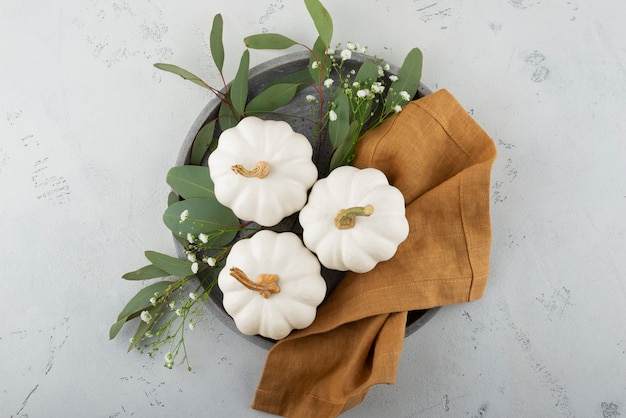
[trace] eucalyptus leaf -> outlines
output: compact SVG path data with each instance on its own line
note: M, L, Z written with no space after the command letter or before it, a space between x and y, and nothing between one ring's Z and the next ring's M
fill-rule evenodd
M397 73L398 79L389 86L392 91L388 96L385 106L385 111L389 111L397 104L405 104L404 100L399 97L399 93L402 91L406 91L412 99L415 95L419 87L422 71L423 54L419 48L413 48L407 55L404 60L402 65Z
M294 97L298 90L298 84L275 84L269 86L258 95L251 100L246 107L245 112L248 115L255 113L266 113L289 103Z
M120 331L125 323L127 322L128 318L126 317L119 320L111 326L109 333L109 337L110 339L114 339Z
M307 70L315 84L320 85L322 80L321 80L326 59L328 58L326 52L327 48L324 43L321 37L318 37L315 42L312 51L311 55L309 59L309 64ZM314 68L313 63L317 61L318 63L317 68Z
M263 50L265 49L278 50L286 49L299 43L283 35L275 33L265 33L263 34L252 35L244 38L245 45L249 48Z
M223 34L223 20L221 14L216 14L214 17L212 26L210 34L210 48L213 59L220 74L222 74L223 67L225 56L223 42L222 38Z
M367 60L361 66L354 79L355 82L360 82L375 81L378 77L378 66L374 62Z
M179 201L180 199L178 194L172 191L172 192L169 193L167 199L167 205L169 206Z
M146 251L145 254L146 258L155 266L171 275L183 277L194 274L191 270L192 262L188 260L184 260L161 253L154 251Z
M181 196L185 199L196 198L214 198L214 185L209 173L209 168L205 166L186 165L173 167L168 172L166 178L166 182Z
M152 306L150 302L150 298L153 297L156 292L160 293L176 282L164 281L159 281L143 288L132 298L130 300L122 310L118 316L118 321L127 319Z
M213 119L202 127L196 136L192 145L191 153L190 158L190 164L195 165L201 164L202 159L204 155L210 148L213 142L214 138L215 124L217 120Z
M331 159L329 170L331 171L340 166L347 165L351 162L354 154L355 147L357 142L354 138L358 138L360 127L360 123L355 119L350 125L349 132L345 140L335 150Z
M135 271L126 273L121 277L127 280L145 280L170 276L170 274L163 270L157 267L152 264L150 264L139 269Z
M327 49L329 48L331 43L333 31L333 25L331 17L329 13L319 0L304 0L307 9L312 19L320 37Z
M224 246L234 239L239 227L239 220L230 209L222 205L214 198L193 198L178 202L167 208L163 216L164 223L174 234L175 236L186 237L188 233L197 236L201 233L207 234L210 239L209 244L213 246ZM181 222L180 215L185 209L189 212L189 216L185 221Z
M236 126L239 120L234 113L230 104L226 100L221 103L218 114L218 120L221 130L223 131L232 127Z
M311 85L313 82L308 68L306 68L301 70L288 74L275 80L271 85L284 84L297 84L297 92Z
M249 51L245 50L242 55L239 67L230 89L230 99L235 115L239 118L243 115L248 93L249 58Z
M337 116L336 120L328 122L328 130L331 142L334 149L339 148L345 140L349 140L348 136L350 125L350 112L349 99L343 90L339 89L337 91L333 101L334 105L334 110Z
M157 63L153 65L159 69L165 71L178 75L184 79L192 82L198 85L211 90L210 86L206 83L199 77L188 71L177 66L172 64L161 63Z

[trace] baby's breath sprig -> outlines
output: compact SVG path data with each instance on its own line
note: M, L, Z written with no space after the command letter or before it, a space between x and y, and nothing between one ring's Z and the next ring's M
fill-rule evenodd
M174 365L177 358L182 355L181 363L185 363L188 370L191 370L186 346L185 333L194 330L204 309L204 304L208 298L211 291L216 282L217 275L209 271L216 266L216 260L208 256L206 265L203 269L205 278L210 278L210 283L192 281L196 276L187 276L178 280L176 290L162 294L156 293L150 298L149 302L157 310L154 315L147 310L142 311L140 316L142 323L148 325L144 334L136 336L131 339L131 347L142 353L146 352L151 357L155 357L157 353L166 350L164 366L171 369Z

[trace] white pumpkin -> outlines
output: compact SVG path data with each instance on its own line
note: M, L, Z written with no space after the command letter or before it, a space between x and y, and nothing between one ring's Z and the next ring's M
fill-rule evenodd
M326 283L321 274L321 267L319 261L303 244L299 237L290 232L278 233L263 229L248 239L240 240L234 244L218 277L218 284L223 294L223 304L226 311L233 318L238 330L247 335L259 334L265 337L277 340L284 338L293 330L308 327L315 319L317 308L326 295Z
M310 193L308 202L300 212L299 219L303 229L303 239L306 246L317 255L321 263L327 268L343 271L349 270L359 273L363 273L372 270L378 262L389 260L396 253L398 245L408 237L409 227L405 212L405 204L403 196L398 189L390 185L384 173L377 169L371 168L359 169L352 166L342 166L333 170L327 178L319 180L313 187Z
M239 219L255 222L263 226L274 226L284 218L300 210L306 202L308 190L317 179L318 174L316 166L312 161L312 147L306 137L293 131L288 123L281 121L265 120L255 117L245 117L234 127L226 130L220 135L218 147L209 155L208 164L211 178L214 183L214 192L217 200L232 210Z

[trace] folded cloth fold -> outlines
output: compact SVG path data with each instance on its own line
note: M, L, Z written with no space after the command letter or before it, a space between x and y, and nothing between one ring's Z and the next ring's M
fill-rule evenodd
M316 319L310 327L293 333L275 344L269 353L252 407L272 414L301 418L334 417L359 404L374 384L394 383L404 339L407 311L472 301L482 296L488 277L491 234L489 211L490 172L496 153L494 143L486 133L468 114L451 94L444 89L407 104L402 111L363 136L358 145L353 165L360 168L373 167L385 172L391 184L403 192L410 229L408 237L391 260L378 264L372 271L362 274L348 272L326 301L319 307Z

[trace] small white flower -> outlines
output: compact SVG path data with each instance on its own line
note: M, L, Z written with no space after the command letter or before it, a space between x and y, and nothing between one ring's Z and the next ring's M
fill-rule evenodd
M192 322L189 322L188 326L190 330L193 330L195 328L196 324Z
M355 88L360 88L360 83L355 81L356 82L353 82L352 86Z
M324 81L324 85L325 87L330 89L330 88L333 84L334 80L329 78Z
M330 110L329 113L329 120L332 121L336 121L337 119L337 115L335 111L334 110Z
M197 262L193 262L191 266L191 270L195 275L198 272L199 268L199 264Z
M147 323L148 323L152 320L152 316L150 313L150 312L143 310L140 315L141 320Z
M151 297L149 301L150 301L150 303L154 306L156 306L157 301L156 297Z
M402 109L403 108L399 105L395 105L393 108L393 109L395 113L399 113Z
M347 42L346 47L350 50L356 50L356 45L352 42Z
M370 91L367 89L360 89L362 90L358 90L356 94L358 98L365 98L369 95Z
M169 306L172 311L174 309L176 305L176 301L171 301L168 306Z
M189 243L194 243L194 238L192 234L191 233L187 233L187 239Z
M212 257L205 257L205 259L203 261L211 267L214 267L216 264L216 259Z
M198 297L197 296L194 292L190 292L192 293L189 293L189 298L194 301L197 300Z
M335 49L333 48L329 48L325 51L326 55L334 55L335 51Z
M409 92L403 91L402 90L399 94L403 100L408 101L410 100L410 97L408 93Z
M187 259L192 262L196 262L197 260L196 255L194 253L191 253L187 254Z
M384 91L385 87L380 82L376 82L372 84L371 89L373 93L381 93Z
M385 64L383 68L384 68L385 71L389 71L390 69L390 68L389 64Z
M207 234L203 233L200 233L198 237L202 243L206 244L207 243L208 243L209 238Z
M177 310L176 308L175 314L180 317L181 316L183 315L183 310L182 308L178 308Z
M309 95L306 96L307 103L308 101L309 103L315 101L315 96L309 94Z
M151 338L153 337L153 333L150 330L146 332L145 331L144 336L146 338Z
M389 78L392 82L394 82L398 80L398 77L395 75L390 75Z
M384 71L382 66L378 65L377 68L377 72L379 77L383 77L384 75Z
M343 61L348 60L350 59L352 55L352 51L348 50L350 49L345 49L343 50L342 50L340 55L342 60Z
M319 61L313 61L311 65L312 70L313 69L315 69L319 68Z
M189 212L188 210L184 210L180 215L180 224L189 218Z
M170 369L173 367L174 363L174 357L172 353L170 352L169 352L164 355L165 362L164 366Z

